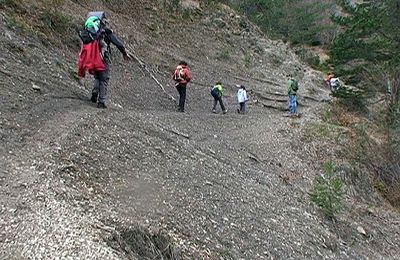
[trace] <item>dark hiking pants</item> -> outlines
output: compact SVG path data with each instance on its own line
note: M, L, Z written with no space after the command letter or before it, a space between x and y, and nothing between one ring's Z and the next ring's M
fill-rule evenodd
M108 88L110 76L111 64L107 63L105 63L106 69L105 71L97 72L95 72L94 76L94 80L92 94L94 94L98 95L98 101L101 103L105 103L107 99Z
M185 101L186 97L186 85L180 84L179 83L176 87L177 90L179 94L179 110L182 112L184 112Z
M241 113L245 113L245 107L246 103L244 102L239 103L240 106L239 111Z
M218 102L219 102L220 106L222 111L225 111L226 110L222 100L222 97L221 96L213 95L214 99L213 110L215 110Z

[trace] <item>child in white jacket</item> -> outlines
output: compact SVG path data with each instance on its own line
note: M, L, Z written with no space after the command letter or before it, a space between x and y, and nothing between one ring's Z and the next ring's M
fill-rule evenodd
M237 92L237 100L239 104L239 108L237 110L238 113L243 114L245 113L245 105L248 100L247 93L245 87L246 86L241 85L237 87L239 87L239 90Z

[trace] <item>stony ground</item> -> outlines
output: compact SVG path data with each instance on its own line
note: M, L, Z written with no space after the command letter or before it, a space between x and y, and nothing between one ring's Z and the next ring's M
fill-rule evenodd
M85 80L85 86L79 86L69 73L74 69L75 49L42 45L37 38L18 33L9 23L9 14L1 12L2 49L0 71L1 114L0 227L0 259L306 259L399 259L400 233L398 213L389 207L378 197L368 202L349 192L346 196L346 210L332 223L310 201L308 194L313 178L322 172L321 166L326 160L335 159L341 140L326 140L310 132L310 126L321 123L319 114L326 109L329 94L319 83L320 75L301 64L284 44L267 40L250 24L225 7L212 11L205 9L190 22L186 22L186 37L176 40L182 20L178 17L163 20L158 6L136 6L139 15L134 22L125 14L118 15L110 11L117 32L165 88L166 94L136 61L125 63L116 51L111 82L111 97L108 110L99 110L89 101L90 79ZM177 96L169 76L174 66L180 58L189 61L195 80L189 86L186 113L176 112L176 104L167 95ZM285 118L285 74L294 72L300 80L300 118ZM227 114L212 114L209 87L217 80L222 80L226 86ZM235 114L235 84L247 84L251 97L247 115ZM80 5L67 1L65 10L76 17L85 12ZM100 8L90 0L83 9ZM129 24L124 31L120 24Z

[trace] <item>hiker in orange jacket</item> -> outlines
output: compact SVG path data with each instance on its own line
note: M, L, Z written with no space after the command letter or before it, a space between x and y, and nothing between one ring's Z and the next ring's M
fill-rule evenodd
M330 82L333 77L334 79L334 74L332 73L328 73L328 74L325 78L324 80L327 85L330 90L331 88L331 84Z
M175 86L179 94L179 110L180 112L184 112L185 101L186 97L186 90L188 82L190 82L192 78L188 65L185 61L181 61L178 66L177 66L173 75L173 79L174 79L176 83Z

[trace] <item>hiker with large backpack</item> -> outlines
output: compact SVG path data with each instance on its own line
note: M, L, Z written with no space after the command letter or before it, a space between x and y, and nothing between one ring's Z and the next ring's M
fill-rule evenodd
M177 66L173 75L173 79L176 83L175 86L179 94L179 112L184 112L185 106L186 94L186 90L188 82L190 82L192 78L187 62L183 61L181 61L178 66Z
M222 83L219 81L212 87L211 92L212 97L213 95L214 101L212 111L212 113L217 113L216 108L218 101L219 103L223 114L227 114L227 110L224 105L222 100L223 92L224 91Z
M290 75L287 76L289 77L288 84L288 102L289 116L296 116L297 114L297 99L298 83L296 79L295 79Z
M82 43L81 50L79 55L78 72L79 82L84 77L87 71L94 76L94 80L91 98L92 103L97 103L97 108L106 108L107 95L111 68L111 44L115 45L122 54L125 60L129 60L130 56L121 42L115 35L112 30L108 28L108 22L106 18L105 12L89 12L84 27L79 33Z

